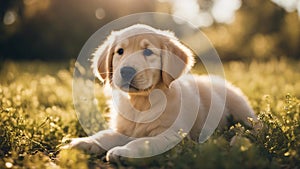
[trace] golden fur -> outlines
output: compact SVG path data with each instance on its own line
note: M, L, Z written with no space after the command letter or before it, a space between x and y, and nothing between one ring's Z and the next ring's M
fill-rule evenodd
M212 105L216 108L221 107L223 102L225 105L219 127L226 126L228 115L232 115L235 120L240 120L249 125L248 118L257 119L253 111L249 105L246 98L239 89L226 82L222 78L215 76L200 76L187 74L194 64L193 53L190 49L181 43L171 32L167 31L158 30L148 26L138 24L112 33L107 39L96 51L94 55L92 68L95 75L102 81L107 83L113 91L111 109L111 126L112 130L101 131L93 136L84 138L73 139L69 146L87 150L91 152L101 153L105 152L104 148L109 151L107 155L107 160L112 160L115 154L126 154L125 150L134 153L138 149L142 149L145 139L157 136L171 128L179 115L181 102L185 101L185 108L195 107L195 103L199 105L195 121L190 131L185 131L192 140L198 141L199 135L203 127L211 105L215 98L221 100L219 105L217 101ZM131 67L135 69L136 73L129 84L125 83L121 72L123 67ZM163 149L169 143L153 139L152 150ZM120 134L133 138L139 138L134 140L130 139L122 141ZM189 125L187 121L179 119L180 125L184 127ZM225 87L226 91L226 102L222 96L222 92ZM198 91L193 91L191 83L195 83ZM154 90L158 90L162 93L151 94ZM106 145L105 140L111 143Z

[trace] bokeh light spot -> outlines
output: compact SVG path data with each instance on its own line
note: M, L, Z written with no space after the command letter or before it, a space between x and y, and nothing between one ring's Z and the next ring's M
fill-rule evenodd
M106 14L105 15L105 10L102 8L98 8L97 10L96 8L95 14L96 18L100 20L104 18Z
M286 11L291 12L295 10L296 10L297 6L297 3L299 7L300 1L300 0L272 0L273 2L282 7L286 10ZM298 11L299 13L299 9L298 7Z
M215 2L214 0L214 5L212 9L212 14L216 21L220 23L226 23L228 24L234 21L235 11L239 9L241 5L241 0L216 0Z
M15 11L10 10L6 12L3 19L3 23L6 25L11 25L16 22L17 18L17 15Z

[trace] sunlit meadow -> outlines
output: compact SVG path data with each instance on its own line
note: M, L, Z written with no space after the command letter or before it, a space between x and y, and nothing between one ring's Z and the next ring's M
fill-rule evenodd
M103 161L102 157L89 155L77 150L60 151L61 140L65 137L80 137L86 136L77 119L72 100L72 77L74 62L66 63L26 62L15 62L7 61L1 65L0 73L1 77L0 82L0 168L115 168L120 167L137 168L141 167L154 168L239 168L243 165L243 168L296 168L300 166L300 100L300 61L286 59L274 60L259 62L254 61L246 63L236 61L224 63L224 67L227 79L244 91L264 127L257 133L245 128L240 124L234 124L223 132L216 132L209 140L202 144L186 139L170 151L156 157L140 160L129 159L120 164L110 164ZM98 99L99 109L106 121L108 108L105 104L106 100L100 89L96 93ZM204 73L202 65L197 65L193 73ZM97 89L101 88L101 84L96 84ZM235 136L234 140L230 139Z

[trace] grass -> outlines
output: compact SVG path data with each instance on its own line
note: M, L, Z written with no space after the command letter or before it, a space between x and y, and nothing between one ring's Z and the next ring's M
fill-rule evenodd
M0 66L0 168L242 168L300 168L300 75L300 61L283 59L280 60L271 60L263 63L254 61L250 63L230 62L224 64L227 79L242 89L249 98L251 104L265 127L256 134L238 124L234 125L224 132L216 132L209 140L202 144L198 144L190 140L185 139L173 149L161 155L145 159L129 159L121 164L110 164L102 161L101 157L85 154L78 150L58 151L63 137L81 137L86 135L77 119L72 100L72 75L74 63L16 62L5 61ZM104 118L107 110L103 93L97 91L98 104ZM201 67L197 66L195 72L201 72ZM233 143L232 136L236 136Z

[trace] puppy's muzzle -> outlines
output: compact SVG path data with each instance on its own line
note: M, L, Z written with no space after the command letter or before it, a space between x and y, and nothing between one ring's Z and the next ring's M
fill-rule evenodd
M123 66L120 70L120 72L122 79L123 83L125 83L130 84L136 74L136 70L132 67L126 66L124 68Z

